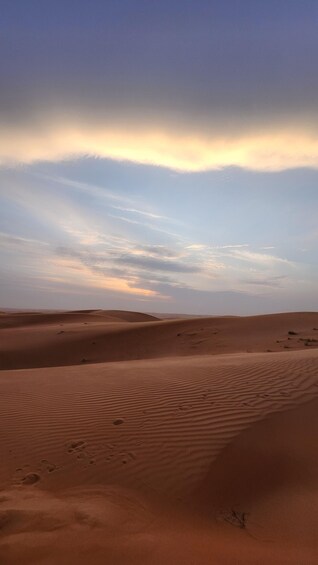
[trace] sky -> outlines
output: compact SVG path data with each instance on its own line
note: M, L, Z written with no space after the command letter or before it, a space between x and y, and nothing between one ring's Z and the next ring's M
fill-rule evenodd
M0 40L0 308L53 309L84 309L97 308L211 315L247 315L286 311L318 311L318 252L318 3L314 0L99 0L1 0Z

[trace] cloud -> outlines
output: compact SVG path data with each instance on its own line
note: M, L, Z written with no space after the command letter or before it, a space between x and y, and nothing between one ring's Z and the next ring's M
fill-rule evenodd
M72 157L90 156L164 167L177 171L195 172L232 166L261 171L277 171L298 167L318 167L318 126L317 103L318 81L315 65L318 46L315 3L311 1L291 2L288 11L283 2L222 2L200 1L198 6L191 1L185 10L179 10L177 2L116 1L94 2L94 8L80 0L76 12L70 3L45 5L17 0L2 7L0 27L1 35L0 161L2 165L62 160Z
M234 244L230 245L224 245L214 246L211 248L216 249L232 249L249 247L249 244Z
M230 256L236 259L249 262L258 265L268 266L269 265L281 264L292 265L292 262L286 259L275 256L269 254L256 252L255 251L235 249L229 253L229 257Z
M207 249L208 246L204 244L191 244L186 246L186 249L195 251L199 251L202 250Z
M126 254L116 259L117 264L118 263L135 266L147 270L154 270L178 273L195 273L200 271L201 269L195 266L187 264L183 262L164 259L152 257L139 255Z
M72 284L77 287L84 287L101 289L148 298L153 297L161 298L159 293L154 290L143 288L138 286L137 281L130 280L126 277L116 277L108 275L101 270L85 264L80 255L77 257L73 252L73 258L66 253L62 256L50 259L48 267L50 272L45 275L44 280Z
M143 221L130 218L125 216L108 213L108 218L114 218L115 220L119 220L128 224L136 225L137 226L141 226L146 229L154 232L158 232L165 235L169 237L176 238L181 237L176 233L171 231L164 228L160 227L154 223L154 220L158 220L158 218L153 218L152 223L148 223Z
M0 232L0 246L4 248L18 248L23 249L26 247L32 248L36 248L47 245L44 241L36 240L31 238L23 237L2 232Z
M138 209L119 206L112 206L113 209L119 210L125 212L141 215L151 219L161 219L159 220L170 219L165 216L160 215L156 214L146 211Z
M131 253L135 255L144 255L153 256L153 255L162 257L171 258L178 257L181 253L162 245L139 245L131 249Z
M261 277L256 277L244 279L240 280L241 283L253 286L258 286L272 288L277 288L282 287L282 283L286 281L287 277L283 275L279 276L275 276Z
M110 190L106 186L97 185L94 183L89 183L72 179L65 177L56 175L52 176L37 172L33 175L40 180L49 181L50 183L57 184L76 190L77 192L86 194L92 197L93 196L102 200L107 200L121 202L127 204L128 203L132 204L133 202L127 195L123 196L115 192Z
M137 279L142 285L141 281L153 279L159 280L161 273L198 273L202 270L197 266L195 266L169 258L163 258L153 255L135 254L133 248L131 252L122 253L118 250L112 248L102 251L87 251L85 248L75 249L68 247L57 247L56 252L58 257L71 259L100 274L107 276L111 273L118 275L125 280L135 284ZM170 278L168 282L173 282ZM148 276L145 272L144 271L148 272Z
M0 124L0 164L4 166L20 163L28 164L40 161L58 161L63 159L90 156L164 167L177 171L192 172L220 169L231 166L235 166L257 171L280 171L291 168L304 167L318 168L318 139L316 133L308 128L300 127L285 128L279 124L260 131L248 131L242 126L240 130L229 133L214 132L211 125L211 131L195 131L190 124L185 123L183 132L175 131L167 125L159 129L149 129L140 123L134 128L109 127L106 123L99 125L76 122L72 124L66 116L60 124L46 120L39 129L34 123L28 127L10 127Z

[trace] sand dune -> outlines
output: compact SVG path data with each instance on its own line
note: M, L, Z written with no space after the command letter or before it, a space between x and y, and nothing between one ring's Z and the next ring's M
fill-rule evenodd
M318 346L318 315L314 313L281 314L249 317L217 317L159 321L148 315L113 311L90 311L47 314L19 314L4 316L0 321L1 332L0 353L0 369L11 369L70 365L84 363L94 363L164 357L243 352L266 352L313 348Z
M154 316L137 312L129 312L113 310L112 311L94 310L80 310L82 311L52 312L17 312L15 313L1 312L0 329L7 328L17 328L26 327L34 325L49 325L75 323L79 324L96 322L96 323L119 322L140 322L155 321L159 319Z
M249 318L206 318L156 321L129 313L91 311L76 313L43 314L42 321L34 323L34 314L21 315L21 324L4 325L1 357L3 369L0 374L0 442L2 453L0 468L0 562L7 564L152 564L273 564L315 565L318 548L318 461L316 443L318 432L318 349L314 347L318 315L313 313L287 314ZM88 339L96 342L97 358L84 363L78 360Z

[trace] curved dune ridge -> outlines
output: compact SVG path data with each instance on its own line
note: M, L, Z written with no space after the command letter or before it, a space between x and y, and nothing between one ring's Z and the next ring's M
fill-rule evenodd
M0 322L0 329L7 328L12 328L25 327L35 325L52 325L61 323L65 324L72 323L87 323L98 322L102 323L115 322L140 322L155 321L159 319L149 314L134 312L114 310L77 310L79 311L55 312L12 312L0 312L2 318Z
M9 314L0 318L0 369L8 369L59 366L165 357L242 352L270 352L313 348L318 346L318 315L314 313L292 313L247 317L216 317L160 320L150 315L130 312L108 311L82 311L72 312L21 314Z
M40 327L47 341L37 355L48 366L3 370L0 374L0 443L3 456L0 465L0 562L7 564L103 564L204 564L315 564L318 547L318 459L316 445L318 434L318 352L313 341L296 341L315 339L318 315L309 313L243 318L205 318L143 322L136 314L92 312L64 313L69 334L70 353L68 366L49 366L53 349L60 343L54 322L36 323L23 321L23 325L0 330L6 335L16 336L15 352L23 362L21 333L40 340ZM75 347L86 342L89 330L102 339L109 334L123 346L122 361L75 363ZM212 347L208 355L191 347L200 330ZM127 360L132 344L139 344L139 360ZM275 352L267 352L268 341L280 341ZM25 366L36 362L35 347ZM108 321L96 322L95 316L103 317ZM118 317L119 323L108 320L109 316ZM62 348L59 362L68 350ZM151 338L156 342L150 351ZM280 346L291 342L289 349ZM73 322L77 314L81 321ZM220 341L218 348L214 336Z

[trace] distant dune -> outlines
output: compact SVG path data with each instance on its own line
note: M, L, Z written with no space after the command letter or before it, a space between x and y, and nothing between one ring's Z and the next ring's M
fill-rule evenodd
M312 348L318 345L318 316L314 313L292 313L247 317L218 317L159 320L152 315L130 312L91 310L87 311L48 313L20 313L2 315L0 319L1 338L0 347L0 369L12 369L72 365L83 363L92 363L194 355L206 355L239 352L271 352Z
M208 317L160 320L154 316L130 312L90 310L73 312L1 313L0 325L0 442L2 454L0 466L0 564L37 564L178 565L234 565L315 565L318 548L318 458L316 445L318 433L318 313L294 313L249 317Z

